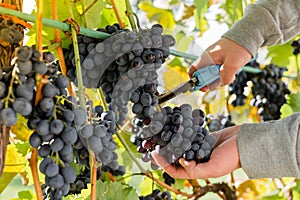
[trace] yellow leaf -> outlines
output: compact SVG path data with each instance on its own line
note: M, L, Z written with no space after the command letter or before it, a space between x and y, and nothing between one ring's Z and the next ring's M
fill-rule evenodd
M167 65L166 70L163 75L165 87L166 90L169 90L176 87L180 84L188 80L187 71L186 73L186 68L180 67L181 66L168 67Z
M237 188L238 194L238 199L248 200L257 199L258 196L266 192L266 185L269 181L268 180L270 179L257 179L253 180L249 180L244 182Z
M23 154L18 153L17 149L15 145L16 144L11 144L7 145L6 159L5 162L4 172L17 173L21 172L24 168L26 164L27 158L26 160L26 156L21 155Z
M27 125L27 118L26 120L23 116L19 115L18 114L18 119L17 123L13 126L12 125L11 132L15 134L17 139L19 139L23 141L28 141L30 136L31 135L33 131L28 128Z
M143 11L147 13L147 16L150 20L155 21L161 24L164 28L168 29L172 29L176 23L173 14L171 10L163 9L158 8L153 6L151 2L142 2L138 4L138 7Z

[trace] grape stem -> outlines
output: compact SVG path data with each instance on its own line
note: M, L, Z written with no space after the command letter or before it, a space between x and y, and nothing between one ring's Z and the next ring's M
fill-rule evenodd
M112 6L115 14L118 20L118 24L119 23L121 28L124 28L125 26L125 25L122 20L120 14L116 5L115 0L110 0Z
M83 108L85 111L86 109L86 103L84 87L82 77L81 67L79 51L78 46L77 35L76 28L73 24L71 27L71 29L73 44L75 60L76 71L78 83L78 95L81 108ZM91 167L91 200L96 200L96 195L97 187L96 183L97 169L96 165L97 167L95 156L90 150L89 153L89 154L92 160ZM69 6L69 11L73 19L73 14L71 6ZM85 123L88 123L88 119L87 119Z
M60 30L55 28L54 31L54 38L55 42L59 44L56 48L56 52L58 56L59 66L61 70L62 74L66 76L67 75L67 71L65 62L62 48L60 35L59 31ZM58 20L57 8L56 1L57 0L53 0L51 1L52 15L54 20ZM73 96L73 91L71 83L69 81L68 91L70 96Z
M38 174L37 161L38 163L38 149L36 148L32 148L31 155L29 160L30 168L31 170L34 183L34 187L36 192L36 196L38 200L43 200L42 190L41 187Z
M82 15L84 15L96 4L98 0L94 0L94 1L90 3L91 4L87 6L83 11Z
M125 0L126 7L126 11L125 11L127 16L128 16L129 21L131 25L131 27L133 31L137 31L137 26L134 19L133 13L134 13L133 11L129 0Z
M88 27L87 21L86 12L83 12L82 14L82 18L84 27ZM82 10L85 11L86 9L85 4L86 6L86 1L84 0L81 1Z

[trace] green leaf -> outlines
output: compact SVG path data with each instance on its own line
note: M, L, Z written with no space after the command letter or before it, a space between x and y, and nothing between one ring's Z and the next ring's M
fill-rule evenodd
M280 200L286 200L286 199L282 194L280 191L281 190L277 190L273 191L265 195L263 195L261 199L264 200L275 200L273 199Z
M226 13L224 17L223 15L222 18L229 26L231 26L237 21L242 18L243 14L243 9L244 11L243 5L243 1L239 0L226 0L226 2L219 8L222 8L225 12Z
M123 186L121 183L117 182L107 182L97 181L97 190L96 199L107 200L117 199L124 200L139 200L138 195L133 187ZM90 199L90 196L88 196L87 199Z
M20 200L31 200L36 199L35 194L30 190L26 190L28 191L22 191L18 192L18 196Z
M300 199L300 180L298 179L294 182L296 183L292 190L292 195L294 199Z
M196 23L196 28L200 30L201 33L204 33L209 27L208 28L208 23L204 16L207 11L210 0L194 0L194 4L196 8L194 14L195 19Z
M30 151L31 147L28 142L19 142L15 144L17 149L17 152L21 154L22 156L26 156L29 151Z
M286 117L294 113L295 112L299 112L300 110L300 91L299 93L293 94L288 95L287 98L287 103L282 106L280 111L281 111L282 114L281 115L282 118Z
M175 22L174 16L171 10L165 9L161 9L154 6L153 5L152 3L147 1L148 2L140 2L138 5L139 8L143 11L147 13L147 17L152 21L158 22L159 23L166 29L172 30L175 25L176 25L176 20Z
M112 7L104 7L100 13L99 20L99 25L100 27L104 27L108 25L111 25L115 23L119 23L115 13ZM115 1L117 9L121 18L122 22L127 26L129 25L129 21L127 16L125 15L126 9L125 1ZM99 10L97 11L94 12L99 12Z
M0 178L0 194L2 193L7 186L17 174L18 173L12 172L4 172Z
M289 59L292 55L293 57L292 50L293 50L291 45L289 44L291 43L287 43L282 45L277 45L269 47L268 48L268 53L267 58L271 58L271 62L276 64L277 65L281 66L285 66L289 65Z

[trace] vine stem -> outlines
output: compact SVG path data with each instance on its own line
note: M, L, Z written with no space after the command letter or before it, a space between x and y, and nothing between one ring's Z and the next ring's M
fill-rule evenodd
M83 22L84 27L88 27L87 20L87 18L84 11L86 10L85 3L86 5L86 1L84 0L82 0L81 4L83 12L82 14Z
M34 183L34 187L36 192L36 196L38 200L43 200L43 196L41 187L38 174L37 161L38 163L38 149L36 148L32 148L31 152L31 156L29 162L31 170Z
M42 33L41 35L42 29L42 25L44 24L42 24L43 8L43 0L37 0L37 20L36 25L37 23L36 29L36 33L40 33L41 34L36 34L37 50L40 52L42 52L43 49L42 44ZM42 54L41 55L42 57Z
M91 200L96 200L97 186L96 184L97 180L97 161L95 157L95 154L92 152L89 154L92 155L92 159L91 176ZM98 192L100 192L99 190Z
M76 71L78 83L78 95L79 99L80 107L86 110L86 105L85 92L83 82L81 69L81 65L79 51L78 45L77 34L76 29L74 25L71 25L71 29L73 45L75 60ZM97 185L96 184L97 178L96 180L97 172L96 161L94 153L93 153L89 151L89 154L92 160L91 165L91 200L96 200ZM69 7L69 11L72 18L73 18L73 14L72 9L73 8ZM88 121L87 119L85 123L89 122Z
M121 28L124 28L125 26L125 25L122 20L120 14L116 5L115 0L110 0L111 3L115 14L119 23Z
M60 34L58 29L54 28L54 36L55 42L59 44L56 48L56 52L58 56L59 63L62 74L66 76L67 75L67 71L65 62L62 48L61 43L61 39ZM57 7L56 0L51 0L52 16L54 20L58 20ZM68 91L71 97L73 95L73 91L71 83L69 81Z
M142 173L149 178L150 178L158 184L171 191L175 193L175 194L179 194L183 196L185 196L189 198L193 197L193 194L189 194L176 189L168 185L162 181L154 177L151 173L144 169L142 165L140 163L136 158L131 150L125 140L120 133L122 130L119 131L115 133L131 158L136 164Z
M137 26L135 22L132 8L129 0L125 0L126 8L126 14L128 17L129 21L131 25L132 30L137 31Z
M32 148L31 151L31 155L29 161L30 167L32 174L36 196L38 200L42 200L43 198L42 188L41 187L38 174L38 169L37 165L38 161L38 149L36 148ZM37 28L36 32L41 34L37 34L36 38L37 48L41 53L41 58L42 56L42 33L41 35L42 29L42 24L43 4L43 0L37 0ZM43 79L41 75L36 75L37 82L37 87L35 101L35 105L37 105L42 96L41 94L43 83Z

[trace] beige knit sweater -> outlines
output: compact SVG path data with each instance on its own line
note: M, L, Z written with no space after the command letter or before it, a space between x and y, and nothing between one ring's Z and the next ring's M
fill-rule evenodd
M257 178L268 177L272 178L281 177L300 177L300 113L296 113L286 118L272 122L245 124L241 126L238 139L238 146L242 168L249 178ZM300 0L262 0L250 5L246 8L244 17L227 31L223 36L230 39L245 47L254 56L260 47L284 43L288 41L300 33Z

